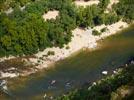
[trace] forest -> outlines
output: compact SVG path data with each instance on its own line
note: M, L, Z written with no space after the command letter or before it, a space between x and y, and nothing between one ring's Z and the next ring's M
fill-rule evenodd
M134 21L134 9L133 11L134 7L134 0L120 0L120 2L116 5L114 5L114 8L117 14L118 15L122 17L124 21L131 22L133 19Z
M23 7L24 6L28 3L36 1L37 0L0 0L0 12L7 10L10 8L15 8L17 6Z
M108 25L116 22L121 19L125 21L130 22L134 19L134 9L133 11L134 6L132 5L131 0L120 0L120 2L113 7L114 9L109 13L104 13L107 6L110 1L111 0L100 0L100 1L99 5L94 5L86 7L87 8L82 7L78 7L73 3L73 0L4 0L0 1L0 11L1 9L0 16L0 57L12 55L16 56L17 55L30 55L38 52L43 50L48 47L52 47L53 46L62 48L64 45L71 41L71 37L73 36L72 32L70 32L78 26L84 28L89 27L93 27L97 25L105 24ZM45 21L42 17L43 14L48 12L50 10L57 10L60 12L56 19L57 20L49 20ZM13 8L13 12L8 14L4 12L11 7ZM20 7L22 7L25 6L25 9L22 10Z

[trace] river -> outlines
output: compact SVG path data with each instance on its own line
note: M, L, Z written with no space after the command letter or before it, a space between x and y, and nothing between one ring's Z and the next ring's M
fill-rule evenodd
M49 97L52 96L58 96L80 87L85 84L87 83L89 84L106 76L102 75L102 71L107 70L109 75L112 74L113 70L114 70L128 61L130 57L134 57L134 29L132 25L132 27L128 29L121 32L121 34L117 34L100 41L99 42L99 49L93 50L82 50L76 54L75 54L70 57L58 62L49 69L46 69L41 71L37 73L24 78L20 78L12 79L8 86L10 91L14 97L19 99L20 100L35 100L33 99L41 100L45 94Z

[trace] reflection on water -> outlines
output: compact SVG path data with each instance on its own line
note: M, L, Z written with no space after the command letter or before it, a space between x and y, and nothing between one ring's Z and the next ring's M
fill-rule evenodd
M82 51L76 55L59 62L55 65L56 67L41 72L30 76L24 81L21 82L22 79L15 79L14 81L14 85L10 86L10 89L15 96L22 99L25 98L29 98L33 97L35 99L39 99L37 98L43 97L44 94L47 94L47 96L55 96L60 95L67 92L71 90L79 87L85 83L90 83L99 79L103 77L104 76L100 73L104 70L106 70L110 73L119 66L125 63L130 57L134 56L134 29L129 29L129 30L123 33L124 34L119 34L115 36L110 37L100 42L100 44L101 48L93 51L88 50L86 51Z

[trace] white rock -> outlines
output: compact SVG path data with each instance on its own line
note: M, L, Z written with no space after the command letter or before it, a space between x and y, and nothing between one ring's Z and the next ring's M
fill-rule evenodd
M96 85L96 82L93 82L93 85Z
M17 69L13 67L12 67L8 69L8 71L15 70Z
M6 85L7 83L7 81L6 80L2 80L0 84L0 86Z
M131 61L131 64L134 64L134 61Z
M52 80L51 84L57 83L56 82L56 80Z
M3 87L4 90L8 90L7 86L5 84Z
M108 73L108 71L103 71L102 73L103 75L107 75Z
M118 71L113 71L114 74L118 73L116 72Z
M7 72L3 73L5 72L0 72L1 76L1 78L9 78L7 77L11 78L19 76L19 73L9 73Z
M46 94L45 92L44 99L45 99L47 95Z

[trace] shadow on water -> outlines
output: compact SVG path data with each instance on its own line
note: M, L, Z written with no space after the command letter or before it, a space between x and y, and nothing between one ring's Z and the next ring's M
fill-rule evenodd
M121 34L118 34L110 37L104 40L99 42L100 49L95 50L91 52L90 50L82 51L81 51L76 55L68 58L62 61L57 62L54 66L56 67L38 73L27 77L26 78L27 81L21 81L21 77L20 79L16 79L13 81L14 85L8 87L12 87L10 89L14 95L18 98L32 98L30 97L37 98L42 96L47 93L47 96L57 96L67 92L73 89L78 88L85 83L91 83L94 81L98 80L103 77L105 77L100 73L105 70L110 74L111 74L113 70L114 70L125 63L129 60L129 58L134 56L134 27L133 29L129 29L125 31ZM53 80L55 80L54 84L51 84Z

